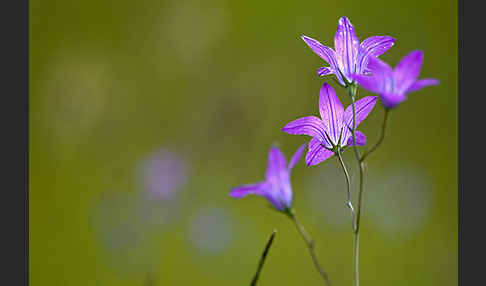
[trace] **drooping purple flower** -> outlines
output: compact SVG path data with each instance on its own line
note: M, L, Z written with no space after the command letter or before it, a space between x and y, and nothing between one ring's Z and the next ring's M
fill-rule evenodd
M333 89L329 84L325 83L321 87L319 99L319 110L321 118L314 116L303 117L293 121L284 126L282 130L287 133L297 135L307 135L313 137L309 143L309 147L305 160L308 166L315 165L327 159L346 146L353 144L352 131L353 119L352 104L344 109ZM376 103L377 96L367 96L355 102L356 117L356 127L366 118ZM366 136L361 132L356 130L356 145L364 145L366 142Z
M335 50L322 44L316 40L304 35L300 36L312 50L331 66L319 68L317 72L319 76L334 74L341 85L346 86L354 81L350 76L352 74L364 74L368 72L367 66L370 58L374 58L381 55L394 45L395 39L389 36L373 36L366 39L360 43L354 31L354 27L346 16L344 16L339 19L336 33L334 39Z
M264 197L279 211L284 211L291 207L292 199L292 191L290 181L291 168L297 163L301 156L306 144L300 146L292 157L288 165L284 156L280 150L276 147L271 147L268 156L268 162L265 181L263 181L253 184L243 185L232 189L229 195L235 198L241 198L247 196L245 195L253 194Z
M379 95L384 106L390 109L407 99L407 93L417 91L426 86L439 84L438 80L434 79L417 79L420 72L423 60L423 55L422 51L416 50L411 52L402 59L393 70L388 64L376 58L370 60L369 65L372 75L368 76L357 74L351 76L364 88Z

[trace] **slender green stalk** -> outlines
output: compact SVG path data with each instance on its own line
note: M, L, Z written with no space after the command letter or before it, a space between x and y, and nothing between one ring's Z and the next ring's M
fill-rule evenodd
M385 109L384 119L380 136L377 142L370 149L366 151L361 156L356 143L356 138L355 134L356 130L356 115L355 106L356 92L357 88L348 88L348 92L350 96L352 101L353 121L353 125L352 132L355 154L357 160L359 165L360 174L359 187L358 200L355 219L354 228L354 285L359 286L359 236L362 205L363 207L364 177L365 167L364 160L373 152L378 148L384 139L388 115L389 110Z
M348 88L348 91L352 101L353 124L352 130L353 146L354 152L356 157L358 161L361 161L361 156L358 148L356 144L356 138L355 134L356 130L356 118L355 101L357 92L357 88Z
M266 244L265 248L260 259L257 270L252 281L251 282L250 286L254 286L256 285L260 274L262 269L269 250L273 242L276 232L276 230L274 230L271 235L269 239Z
M365 159L366 158L379 147L383 140L385 136L385 133L386 129L389 110L388 108L385 108L384 115L381 132L380 136L377 142L368 150L364 152L361 158L361 161L364 161Z
M352 219L353 231L355 228L355 213L354 208L352 204L351 196L351 192L350 190L351 188L349 176L347 169L342 158L341 153L342 152L338 151L334 153L336 154L336 156L338 159L345 175L346 180L347 184L347 200L345 203L346 206L350 208L352 215Z
M359 286L359 231L361 212L362 205L363 199L363 187L364 169L364 165L357 145L356 144L356 115L355 104L356 94L357 88L347 88L352 101L353 121L352 134L353 140L353 144L355 155L359 165L360 174L360 178L358 198L358 202L356 212L354 227L354 246L353 250L354 262L354 285Z
M355 285L359 285L359 231L357 232L355 232L354 239L354 269Z
M304 228L298 221L293 210L294 209L289 209L287 213L288 215L291 219L304 240L308 248L316 269L317 269L320 274L328 286L332 286L327 273L321 266L318 260L314 250L314 243L310 236L307 233Z

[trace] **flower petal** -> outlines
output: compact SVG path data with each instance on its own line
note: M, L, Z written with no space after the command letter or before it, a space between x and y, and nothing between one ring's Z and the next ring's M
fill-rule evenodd
M394 93L404 93L417 79L419 75L421 68L423 60L423 54L421 50L417 50L411 52L407 55L398 63L393 72L393 76L395 85Z
M264 195L276 208L281 209L285 206L290 207L292 199L292 192L290 182L289 169L287 169L286 160L284 156L280 150L276 147L272 147L269 152L268 157L268 163L266 173L266 181L268 185L268 188Z
M322 76L326 75L331 74L333 73L331 69L328 67L322 67L317 70L317 72L318 76Z
M306 116L308 117L303 117L295 120L285 125L282 129L284 132L295 135L306 135L314 137L319 138L323 141L326 141L325 135L324 133L325 127L321 119L314 116Z
M291 159L288 166L289 172L299 160L300 159L303 152L307 143L305 143L300 146L294 154Z
M240 198L245 197L245 196L250 194L263 195L264 191L266 187L266 182L260 182L253 184L249 184L243 185L236 187L231 190L229 195L234 198Z
M376 96L367 96L355 102L355 123L356 127L367 117L375 105L377 98ZM353 114L352 105L349 105L344 112L343 119L343 129L344 127L343 136L343 142L347 142L348 138L353 136L351 131L349 130L353 128Z
M366 39L361 43L358 52L357 74L360 74L366 70L368 65L368 59L372 57L376 57L382 54L388 50L388 49L394 45L395 39L391 37L387 36L373 36Z
M330 48L321 44L320 42L312 38L302 35L301 37L312 50L330 65L330 69L336 76L339 82L344 86L344 82L341 76L338 71L338 64L336 58L335 51Z
M378 76L370 76L354 74L350 77L358 83L358 85L367 90L371 92L376 93L378 94L382 92L382 82Z
M368 62L367 71L371 72L371 76L367 76L362 74L354 74L350 76L361 86L365 89L378 94L391 91L393 87L393 72L390 66L386 63L377 58L369 58Z
M305 161L307 166L312 166L318 164L335 154L331 151L323 147L321 143L318 139L314 138L309 142L309 149L306 155Z
M391 67L385 62L378 58L372 58L369 58L367 68L373 75L385 77L391 77L393 73L393 71Z
M339 19L338 24L337 30L334 39L334 44L337 62L338 62L340 69L343 73L346 78L352 73L356 73L356 63L358 52L359 45L359 41L354 31L354 28L348 18L343 16ZM349 77L348 82L351 81Z
M334 144L337 144L339 139L340 133L341 121L344 109L337 96L334 90L328 83L324 83L321 88L320 92L319 101L319 112L326 130L330 138Z
M404 93L400 94L396 93L384 93L379 95L383 105L384 106L389 109L393 108L400 103L406 100L408 98L407 97Z
M263 197L269 201L275 208L281 211L285 208L284 204L281 200L280 195L278 189L272 188L272 186L266 182L258 182L260 183L243 185L232 189L229 195L234 198L241 198L246 196L252 194ZM290 199L291 202L291 196Z
M362 146L366 144L366 137L362 132L358 131L355 132L356 140L356 145L360 145ZM348 146L354 146L353 142L353 138L351 133L351 136L348 138L347 143Z
M435 79L422 79L415 81L406 91L407 93L417 91L427 86L434 85L438 85L439 83L439 81Z
M279 181L281 176L283 172L287 172L286 161L285 157L282 153L277 147L273 146L272 146L268 154L268 163L266 173L266 178L267 182L272 182Z

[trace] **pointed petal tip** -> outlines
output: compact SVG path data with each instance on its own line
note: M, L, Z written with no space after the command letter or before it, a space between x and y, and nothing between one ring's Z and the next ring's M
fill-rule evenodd
M314 39L303 34L300 35L302 36L300 36L302 40L304 40L306 43L310 41L313 41Z
M288 165L288 169L291 170L300 159L303 153L305 148L307 145L307 143L304 143L299 146L291 158Z
M321 92L327 92L331 90L334 91L334 90L331 85L326 82L325 81L321 87Z
M339 24L347 23L351 24L351 23L348 17L344 16L341 16L338 21Z
M236 196L235 189L237 188L232 188L228 194L229 197L236 198L240 198L237 194Z
M410 52L407 56L408 57L420 58L421 60L423 57L423 51L421 50L414 50Z

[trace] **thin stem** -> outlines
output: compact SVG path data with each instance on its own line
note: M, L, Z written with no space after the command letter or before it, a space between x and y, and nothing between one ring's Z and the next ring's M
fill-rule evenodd
M317 269L320 274L328 286L332 286L328 276L327 272L321 267L314 250L314 243L310 236L307 233L304 228L298 221L293 210L291 208L287 214L292 220L298 231L301 235L305 242L308 248L316 269Z
M359 165L360 175L359 190L358 197L358 201L354 226L354 246L353 250L354 256L354 285L359 286L359 232L361 212L362 205L363 199L363 187L364 169L364 165L360 153L356 144L356 118L355 101L357 88L347 88L352 101L353 123L352 133L353 141L353 145L355 153L356 158Z
M271 235L269 239L266 244L265 248L260 259L257 270L252 281L250 285L253 286L255 286L256 285L264 263L267 256L269 250L273 242L276 232L276 230L274 230Z
M368 156L378 148L382 142L385 136L385 133L386 129L389 110L388 108L385 108L384 115L381 132L380 136L377 142L368 150L364 152L361 158L361 161L364 161L367 156Z
M338 150L339 151L335 152L339 162L340 162L342 168L345 175L346 180L347 184L347 200L345 203L346 206L350 208L352 214L352 218L353 230L355 229L355 224L354 226L355 220L355 213L353 205L352 206L351 193L350 188L351 188L350 184L350 180L348 172L341 155L341 152Z
M354 269L355 285L358 286L359 284L359 231L357 232L355 232L354 239Z
M356 211L355 221L354 226L354 285L359 286L359 236L361 216L361 212L363 204L364 180L365 167L364 160L373 152L378 148L384 139L389 109L385 109L384 119L380 136L376 144L371 147L368 151L365 151L361 156L356 143L356 112L355 108L356 88L349 87L347 89L352 101L353 121L352 135L355 154L357 160L359 165L360 174L359 185L358 201Z
M361 161L361 156L358 147L356 143L356 134L355 136L356 130L356 118L355 101L357 92L357 88L348 88L348 91L352 101L352 102L353 124L352 129L353 147L355 155L358 161Z

